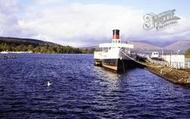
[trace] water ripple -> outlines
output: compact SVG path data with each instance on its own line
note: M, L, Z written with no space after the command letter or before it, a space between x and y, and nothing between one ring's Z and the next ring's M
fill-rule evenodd
M57 55L35 54L18 54L16 59L0 60L0 106L1 104L0 113L0 118L15 118L22 119L44 118L50 119L54 118L75 119L124 119L128 118L132 119L153 118L180 118L184 119L190 117L190 88L172 84L159 77L158 77L143 69L137 69L131 70L126 73L121 75L115 74L93 65L93 55ZM52 84L48 86L48 82Z

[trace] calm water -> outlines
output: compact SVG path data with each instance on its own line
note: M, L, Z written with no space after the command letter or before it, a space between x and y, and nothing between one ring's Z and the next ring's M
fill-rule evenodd
M171 119L173 118L180 119L190 118L190 88L173 84L164 80L154 75L143 69L136 69L122 75L118 75L104 70L93 65L93 55L55 55L33 54L19 54L16 59L0 59L0 118L35 119L33 118L54 119L60 118L71 119L123 119L130 118L128 119L157 118L166 118ZM52 85L48 86L48 81Z

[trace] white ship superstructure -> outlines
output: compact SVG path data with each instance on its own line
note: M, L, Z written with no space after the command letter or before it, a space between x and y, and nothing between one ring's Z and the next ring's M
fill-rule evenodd
M113 70L117 72L122 72L122 70L124 70L126 66L126 65L130 66L128 65L130 64L126 64L131 62L131 58L129 57L131 53L130 51L134 48L134 45L132 44L126 43L122 43L120 38L120 34L118 29L114 29L113 31L113 35L112 42L110 43L105 43L99 44L99 47L100 51L95 51L94 54L95 65L99 65L109 69Z

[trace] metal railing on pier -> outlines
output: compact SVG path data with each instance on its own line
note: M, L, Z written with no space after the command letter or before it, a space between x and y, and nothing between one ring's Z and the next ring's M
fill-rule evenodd
M185 68L190 69L190 61L188 62L185 63Z

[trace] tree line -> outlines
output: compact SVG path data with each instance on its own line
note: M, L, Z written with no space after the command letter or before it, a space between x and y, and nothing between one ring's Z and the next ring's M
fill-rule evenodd
M0 52L3 51L32 51L34 53L66 53L70 54L73 53L77 54L84 53L93 53L94 50L92 49L84 49L76 48L69 46L64 46L55 44L55 45L50 44L46 44L40 45L42 44L36 44L24 42L10 42L0 41Z
M190 58L190 48L186 50L185 54L186 58Z

